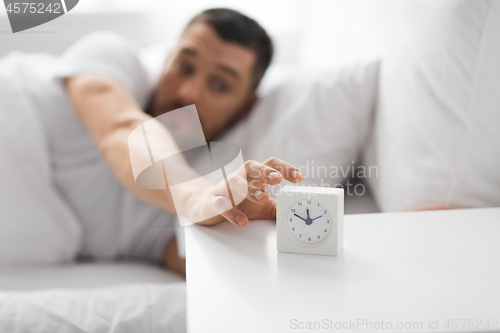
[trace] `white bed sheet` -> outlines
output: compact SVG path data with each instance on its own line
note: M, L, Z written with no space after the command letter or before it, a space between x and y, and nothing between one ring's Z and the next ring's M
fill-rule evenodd
M63 265L31 265L11 267L5 266L0 267L0 332L18 333L57 332L67 333L134 332L186 332L186 285L183 277L164 268L138 263L74 263Z
M133 283L160 283L183 282L185 281L181 275L163 268L146 264L134 263L78 263L46 265L4 266L0 266L0 290L29 290L59 288L90 288L103 287L120 284Z
M186 286L184 282L162 284L130 284L99 288L85 289L51 289L32 291L20 291L0 292L0 332L19 333L111 333L160 332L181 333L186 332Z

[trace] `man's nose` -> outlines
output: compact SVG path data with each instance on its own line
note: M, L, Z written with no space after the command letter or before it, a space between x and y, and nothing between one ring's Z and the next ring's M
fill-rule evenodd
M200 101L202 95L203 79L198 76L194 76L184 81L179 90L179 98L183 103L185 105L195 104Z

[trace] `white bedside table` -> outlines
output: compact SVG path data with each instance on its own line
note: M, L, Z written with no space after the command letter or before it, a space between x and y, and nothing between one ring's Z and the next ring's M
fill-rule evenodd
M225 222L214 227L186 226L188 327L190 333L223 332L237 333L367 331L388 332L472 332L483 331L500 332L500 208L354 215L345 215L345 247L339 257L277 253L275 223L269 220L253 221L242 229Z

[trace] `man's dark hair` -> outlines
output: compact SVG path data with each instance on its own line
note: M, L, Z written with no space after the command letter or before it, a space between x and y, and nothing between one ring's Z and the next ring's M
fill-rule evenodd
M221 39L241 45L250 49L256 53L257 58L254 70L254 81L253 90L257 87L272 59L273 53L273 45L271 39L263 28L254 20L234 10L223 8L212 8L204 11L197 15L188 23L188 27L195 23L205 23L214 29Z

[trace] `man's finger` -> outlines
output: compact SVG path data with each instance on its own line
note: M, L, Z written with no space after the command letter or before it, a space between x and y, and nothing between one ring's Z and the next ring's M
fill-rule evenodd
M266 184L272 185L276 185L280 183L283 178L283 175L275 169L262 163L251 160L246 161L244 165L246 173L246 176L249 182L256 180Z
M298 169L292 165L276 157L272 157L262 163L280 172L283 176L283 178L291 182L296 183L302 181L304 177L302 173Z
M269 194L265 191L264 191L257 187L251 186L249 186L248 191L247 199L255 203L260 204L266 202L268 198L269 200Z
M250 220L255 219L268 219L275 220L276 218L276 200L271 198L267 198L269 199L264 203L262 205L256 206L249 210L250 211L245 210L246 213L247 211L247 216Z
M232 206L231 202L225 197L220 196L216 197L212 201L213 206L218 212L221 215L230 222L238 226L245 226L248 222L248 218L238 209Z
M263 191L266 191L268 184L266 184L256 179L249 179L248 182L250 186L256 187Z
M247 182L247 180L242 178L236 174L231 174L228 178L228 182L234 202L238 204L246 199L258 204L265 202L269 196L265 189L264 184L258 181L251 182ZM252 185L256 184L257 186Z
M238 209L234 207L233 208L222 213L221 215L228 220L228 221L237 226L246 226L248 223L248 218Z

